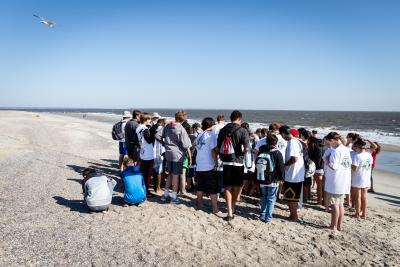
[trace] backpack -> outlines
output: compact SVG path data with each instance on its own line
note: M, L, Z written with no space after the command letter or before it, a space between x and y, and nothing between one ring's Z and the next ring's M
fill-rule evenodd
M275 169L275 163L270 151L266 151L259 154L256 159L255 163L256 171L256 180L259 181L263 182L272 183L272 174L274 173Z
M125 136L124 135L122 128L122 124L123 124L121 120L120 122L119 122L114 125L113 124L112 132L112 136L113 140L119 140L117 141L124 139Z
M308 151L306 148L305 144L302 141L298 140L300 143L302 147L302 151L304 164L305 170L305 177L310 177L313 175L314 175L316 168L315 163L310 159Z
M234 162L236 158L235 150L235 146L233 138L233 134L242 127L239 126L238 127L229 133L226 133L223 141L219 151L220 157L223 162Z

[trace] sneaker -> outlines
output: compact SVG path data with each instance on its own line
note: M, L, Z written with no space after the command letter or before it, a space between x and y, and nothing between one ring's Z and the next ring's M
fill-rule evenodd
M173 204L180 204L180 200L177 198L173 199L171 199L170 203Z
M163 194L161 198L161 201L166 202L169 197L170 196L166 196Z

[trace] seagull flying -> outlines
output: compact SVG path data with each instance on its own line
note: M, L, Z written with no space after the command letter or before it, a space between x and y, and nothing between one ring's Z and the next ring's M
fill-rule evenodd
M37 15L33 14L33 16L39 19L41 23L49 27L50 28L52 28L57 24L53 22Z

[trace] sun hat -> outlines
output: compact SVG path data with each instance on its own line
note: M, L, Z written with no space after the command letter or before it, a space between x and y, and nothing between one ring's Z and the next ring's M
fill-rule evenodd
M123 119L130 118L132 118L132 116L130 112L128 111L124 111L123 114Z
M152 118L163 118L156 112L155 111L152 115Z

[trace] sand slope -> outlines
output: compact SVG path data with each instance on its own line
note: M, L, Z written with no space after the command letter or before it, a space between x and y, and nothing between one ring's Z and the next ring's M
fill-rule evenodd
M41 265L80 266L84 265L103 266L127 265L132 266L205 266L300 266L400 266L400 195L398 190L385 190L400 177L381 173L376 180L376 188L387 195L372 196L369 217L366 221L359 221L349 216L345 217L345 232L334 236L323 227L328 224L330 215L313 206L306 207L301 214L304 223L290 223L284 219L288 212L285 205L279 203L275 210L276 219L274 224L267 225L255 219L259 208L253 204L240 203L236 220L228 223L206 211L195 211L192 199L184 199L181 205L163 204L158 199L151 199L139 207L123 207L122 193L116 193L111 210L106 214L88 214L82 200L79 172L87 165L93 164L108 175L117 178L115 167L118 151L116 142L111 140L110 125L97 122L41 113L38 118L35 113L0 111L0 234L0 266Z

